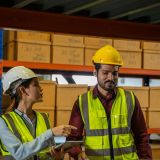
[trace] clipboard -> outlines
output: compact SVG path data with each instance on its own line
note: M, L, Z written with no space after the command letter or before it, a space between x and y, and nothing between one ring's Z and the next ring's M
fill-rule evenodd
M60 150L61 148L62 146L64 150L65 150L69 149L75 146L80 146L85 142L83 141L66 141L66 142L59 144L58 144L54 146L55 150Z

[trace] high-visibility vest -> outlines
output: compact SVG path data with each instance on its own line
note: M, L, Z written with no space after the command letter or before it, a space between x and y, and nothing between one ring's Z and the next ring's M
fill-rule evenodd
M35 137L33 137L26 125L24 121L16 112L12 111L13 112L9 112L3 115L2 116L2 117L6 123L8 127L13 133L22 143L29 142L33 140L37 137L43 133L48 129L50 128L50 123L48 117L49 116L45 113L34 112L36 113L36 130ZM8 157L12 155L6 150L6 149L5 145L1 142L0 147L2 154L2 155ZM49 148L48 148L41 151L36 155L40 157L45 157L45 155L48 151L49 153Z
M84 140L85 150L87 157L91 160L107 160L111 159L111 149L113 154L112 159L117 160L137 160L138 158L135 145L134 140L131 129L131 120L135 105L135 102L133 93L129 91L126 91L118 87L116 97L113 103L109 119L107 116L104 108L98 97L94 98L92 91L89 91L83 95L79 96L79 103L81 115L84 123L84 127L86 135ZM109 138L112 134L112 139ZM112 148L110 147L112 143Z

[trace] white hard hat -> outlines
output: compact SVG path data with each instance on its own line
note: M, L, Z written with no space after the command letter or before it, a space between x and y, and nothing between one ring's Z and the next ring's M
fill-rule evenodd
M24 80L30 79L36 77L37 77L33 71L23 66L17 66L15 67L14 67L7 72L4 76L2 81L3 85L3 90L4 94L8 94L7 92L10 88L13 82L15 82L19 80L21 81L17 84L19 85L16 85L16 88L21 85Z

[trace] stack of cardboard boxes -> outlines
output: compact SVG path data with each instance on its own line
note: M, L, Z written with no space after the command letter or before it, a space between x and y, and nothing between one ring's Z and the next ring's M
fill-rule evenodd
M123 68L136 68L141 69L142 67L142 56L141 41L139 40L120 39L113 39L113 45L120 53L123 59L124 63Z
M160 65L159 61L160 57L160 42L142 41L144 42L142 42L143 56L143 68L146 69L160 70Z
M52 57L51 62L54 64L62 64L79 65L83 65L84 55L84 51L83 36L72 35L62 34L51 34L51 43L52 41L51 53Z
M64 85L60 84L62 85L57 85L56 103L56 125L67 124L68 124L72 108L73 108L74 103L78 97L80 95L86 92L87 90L87 85L80 85L72 84Z
M29 62L49 63L50 63L50 48L51 44L50 39L50 35L51 34L42 32L24 31L15 31L9 30L11 31L5 31L4 34L4 58L10 60L22 61Z

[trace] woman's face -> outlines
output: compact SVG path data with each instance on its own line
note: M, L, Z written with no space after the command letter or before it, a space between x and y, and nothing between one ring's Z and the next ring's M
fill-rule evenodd
M42 89L39 83L38 78L33 78L33 79L27 88L25 88L25 92L26 90L28 100L33 103L37 102L41 102L43 99L42 100L43 96Z

